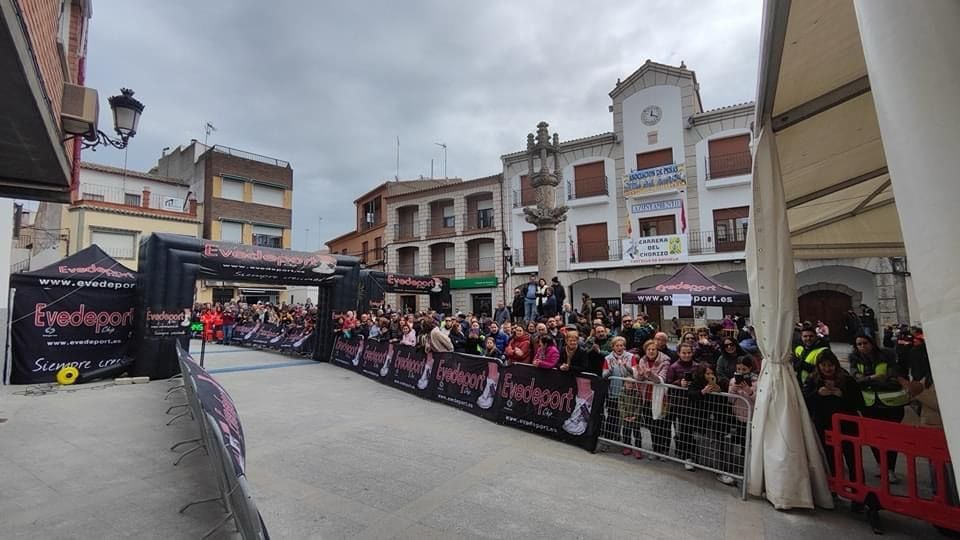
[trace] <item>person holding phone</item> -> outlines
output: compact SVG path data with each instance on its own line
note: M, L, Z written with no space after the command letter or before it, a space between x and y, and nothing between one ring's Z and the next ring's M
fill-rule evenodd
M854 378L840 366L839 360L831 350L826 349L817 356L815 368L804 384L803 393L812 421L827 455L827 462L832 474L836 474L832 447L826 443L825 432L832 427L833 415L839 413L857 415L864 407L863 397L859 386ZM856 480L854 449L850 443L842 444L842 453L847 466L850 480Z
M483 353L485 337L481 332L479 322L475 321L469 324L470 326L465 340L464 353L480 355Z

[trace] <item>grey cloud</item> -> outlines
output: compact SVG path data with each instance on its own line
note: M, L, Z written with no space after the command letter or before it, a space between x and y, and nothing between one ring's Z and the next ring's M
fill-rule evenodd
M209 141L289 160L295 171L294 247L311 247L351 229L356 195L395 175L395 137L401 136L401 178L429 174L431 157L440 162L442 153L434 141L449 144L449 175L470 178L499 172L499 155L520 149L537 122L545 119L566 139L612 130L608 93L618 77L624 79L648 58L677 65L682 59L697 72L705 107L710 108L754 99L761 2L595 2L588 4L569 2L296 2L292 1L144 2L97 0L91 25L87 85L100 89L103 111L110 111L105 100L121 86L132 86L147 106L138 135L129 149L128 166L143 170L154 164L161 148L203 138L202 123L210 121L219 128ZM83 158L121 166L123 152L104 150ZM317 216L324 217L320 238L317 234ZM310 246L305 245L305 228L310 228Z

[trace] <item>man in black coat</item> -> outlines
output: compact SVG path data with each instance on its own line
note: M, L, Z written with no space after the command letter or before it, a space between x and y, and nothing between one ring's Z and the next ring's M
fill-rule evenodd
M524 299L520 288L514 288L514 296L512 302L512 317L514 323L521 322L523 321L524 313Z
M552 280L551 286L553 290L553 296L555 297L558 308L564 305L566 297L566 293L564 287L560 283L558 277L553 277Z

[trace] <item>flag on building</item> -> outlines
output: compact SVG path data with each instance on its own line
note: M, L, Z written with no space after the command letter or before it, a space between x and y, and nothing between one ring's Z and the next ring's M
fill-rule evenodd
M631 219L629 213L626 218L626 234L628 237L632 237L632 224Z
M680 216L681 234L685 234L687 225L686 221L685 208L685 204L681 198L681 212Z

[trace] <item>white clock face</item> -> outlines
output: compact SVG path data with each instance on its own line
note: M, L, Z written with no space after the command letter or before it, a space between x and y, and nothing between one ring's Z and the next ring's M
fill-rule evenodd
M660 107L655 105L651 105L642 110L641 119L645 125L650 126L656 125L662 117L662 111Z

